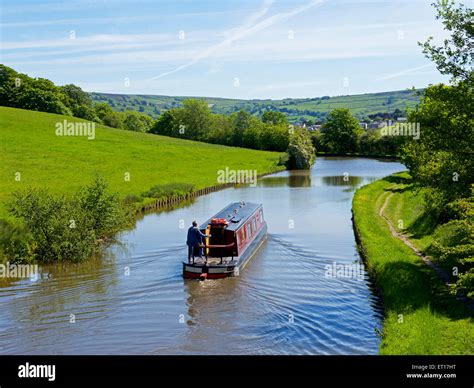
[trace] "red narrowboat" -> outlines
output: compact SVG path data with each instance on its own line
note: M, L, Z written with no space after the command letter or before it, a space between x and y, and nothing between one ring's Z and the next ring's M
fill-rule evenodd
M240 202L241 203L231 203L200 226L201 232L212 236L204 239L204 243L198 247L204 251L203 257L197 257L198 252L188 261L183 262L183 277L189 279L216 279L239 275L242 270L265 240L267 229L267 225L263 215L263 208L261 204Z

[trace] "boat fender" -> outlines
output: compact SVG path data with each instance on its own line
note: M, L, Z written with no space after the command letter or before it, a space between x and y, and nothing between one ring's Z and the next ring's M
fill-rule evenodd
M202 281L203 281L207 279L207 273L203 273L199 276L199 280Z

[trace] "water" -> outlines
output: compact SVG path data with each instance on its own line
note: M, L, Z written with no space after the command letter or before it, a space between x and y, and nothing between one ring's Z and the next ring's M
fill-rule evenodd
M375 329L381 326L380 303L373 291L373 286L365 272L362 278L326 277L327 264L360 264L351 222L351 201L356 187L405 168L400 163L373 159L320 157L311 172L283 172L261 179L256 187L231 188L199 198L193 203L172 211L150 214L139 220L134 229L121 235L121 243L110 247L104 256L79 265L43 266L38 280L15 281L0 288L0 354L374 354L378 353L379 339ZM262 202L269 229L268 239L239 277L212 281L183 281L181 260L186 257L185 237L187 228L193 219L203 221L229 203L240 200Z

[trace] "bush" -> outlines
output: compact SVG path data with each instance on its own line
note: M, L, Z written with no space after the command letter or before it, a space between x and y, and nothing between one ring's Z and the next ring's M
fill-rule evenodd
M97 177L91 184L80 189L77 198L80 209L84 210L90 219L92 228L97 238L102 238L110 236L119 231L129 224L131 217L129 209L123 206L116 193L109 194L107 191L108 185L106 181L101 177Z
M454 292L460 292L474 298L474 195L469 198L460 199L448 205L449 211L455 218L437 227L434 236L434 241L432 245L433 252L449 267L457 267L459 274L456 284L454 288Z
M151 128L153 124L153 120L148 116L135 111L127 111L123 113L124 117L123 124L124 129L133 131L142 132L148 132Z
M3 261L1 257L13 263L20 263L29 262L33 257L35 245L33 237L27 228L23 225L18 224L14 224L2 219L0 221L0 262Z
M41 261L49 262L54 260L61 261L65 260L80 261L90 255L95 249L95 235L87 216L78 206L74 206L74 200L58 197L54 197L45 190L35 189L28 189L23 192L14 192L10 209L10 213L22 220L31 232L36 243L35 258Z
M78 193L70 197L53 196L47 190L30 188L26 190L13 193L13 199L9 205L10 213L14 216L21 219L30 232L35 246L33 257L44 262L68 260L78 262L89 257L98 250L98 239L109 237L129 223L129 212L121 208L121 204L116 195L106 193L107 184L98 177L91 185L80 189Z
M287 166L290 169L310 169L315 160L315 150L312 143L311 138L309 134L306 130L299 130L290 136L290 141L287 152L289 156Z

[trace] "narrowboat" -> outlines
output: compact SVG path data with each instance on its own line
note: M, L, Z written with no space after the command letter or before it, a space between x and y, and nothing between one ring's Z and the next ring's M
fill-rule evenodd
M203 257L198 257L198 252L188 261L183 262L183 277L187 279L219 279L238 275L265 240L267 232L267 225L263 215L263 204L238 202L230 204L208 220L199 227L202 233L212 236L208 238L203 238L203 244L198 247L204 252Z

